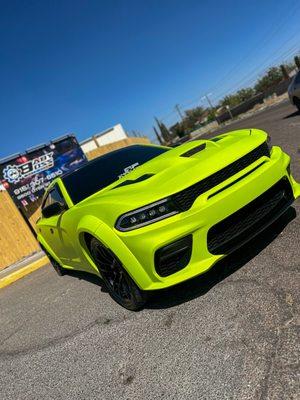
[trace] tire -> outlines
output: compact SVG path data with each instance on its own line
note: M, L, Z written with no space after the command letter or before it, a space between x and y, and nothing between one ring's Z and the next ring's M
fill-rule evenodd
M49 253L44 250L44 251L49 259L52 266L58 275L61 276L65 275L65 271L56 260L54 260L52 256Z
M96 238L92 238L90 242L90 253L100 273L106 288L113 300L123 307L131 311L137 311L143 308L147 300L146 295L136 284L124 268L121 262L111 250L107 248L100 242Z
M300 110L300 99L299 98L295 98L294 103L298 110L299 112Z

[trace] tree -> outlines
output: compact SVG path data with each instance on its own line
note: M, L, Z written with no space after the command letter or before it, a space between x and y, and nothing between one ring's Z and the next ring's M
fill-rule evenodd
M171 139L169 130L167 128L164 123L160 123L160 127L161 135L166 142L169 142Z
M243 102L251 98L255 95L255 91L254 89L249 87L250 88L245 88L238 91L237 94L239 98L240 102Z
M296 63L292 62L290 62L283 65L285 66L285 67L288 73L289 73L295 70L296 68L297 70L297 66Z
M155 119L157 124L159 128L161 135L161 136L165 142L169 142L171 140L170 133L166 126L156 118Z
M284 79L288 80L289 78L289 72L287 66L288 65L283 64L281 65L280 66L281 72Z
M186 133L182 122L180 124L179 122L177 123L170 128L171 132L176 135L180 138L184 137Z
M244 88L233 94L225 96L220 102L220 106L228 106L232 108L254 96L255 92L256 91L252 88Z
M186 110L185 113L183 120L181 122L177 122L175 125L170 128L171 132L175 134L179 137L181 138L182 137L186 134L196 129L196 127L207 114L207 110L200 106L199 106L192 109Z
M199 106L192 109L186 110L185 113L185 117L183 121L185 128L189 129L193 129L194 128L196 124L200 122L205 112L205 110L203 107Z
M256 92L259 93L259 92L263 92L273 85L278 84L283 78L282 72L280 68L281 67L271 67L263 77L258 80L254 87Z
M155 126L153 126L154 131L157 139L160 144L162 145L163 143L163 141L158 132Z
M207 117L207 122L209 123L215 121L219 122L218 121L216 118L216 113L214 109L211 109L208 114Z
M238 104L237 99L235 94L229 94L231 95L227 95L220 101L219 106L222 107L226 106L233 107Z

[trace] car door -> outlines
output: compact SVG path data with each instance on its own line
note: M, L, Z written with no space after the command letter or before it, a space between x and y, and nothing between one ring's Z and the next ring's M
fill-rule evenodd
M66 202L58 185L59 184L55 184L50 190L43 202L42 207L42 218L39 224L40 233L45 240L47 244L52 251L61 262L63 265L70 266L70 261L75 257L74 251L75 251L68 234L64 228L63 223L64 218L64 214L68 212L68 207ZM58 203L62 206L62 211L58 214L47 217L43 214L43 210L53 203Z

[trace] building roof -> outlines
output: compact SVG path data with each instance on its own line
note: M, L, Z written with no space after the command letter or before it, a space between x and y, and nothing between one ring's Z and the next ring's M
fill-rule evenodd
M78 144L82 145L100 137L115 130L116 126L120 125L122 124L117 124L101 132L95 134L79 142L81 143ZM124 130L125 134L127 133Z

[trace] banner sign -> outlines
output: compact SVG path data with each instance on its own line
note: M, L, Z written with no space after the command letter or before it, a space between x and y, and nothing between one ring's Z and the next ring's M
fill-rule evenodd
M0 161L0 183L9 193L17 206L27 218L38 208L45 190L53 179L77 168L87 162L86 157L74 136L67 136L50 143L28 151L23 154Z

